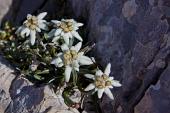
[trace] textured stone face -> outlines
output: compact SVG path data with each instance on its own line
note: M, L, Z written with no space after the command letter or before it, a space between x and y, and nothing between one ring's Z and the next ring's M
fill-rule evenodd
M142 110L135 110L136 113L143 113L142 109L145 107L140 104L140 100L145 101L149 104L151 104L151 101L145 95L143 100L142 98L146 90L162 76L164 71L167 70L169 59L169 48L168 42L169 36L167 36L169 24L168 23L168 15L167 10L170 10L169 6L167 6L170 2L166 0L152 0L148 1L140 0L91 0L84 0L82 5L80 0L76 0L73 2L70 0L70 4L72 4L73 11L75 16L83 18L82 20L86 20L86 26L88 33L86 38L92 43L97 43L92 53L102 65L102 66L106 66L107 62L112 62L112 74L116 79L121 80L122 85L123 85L121 90L114 89L113 91L116 97L113 103L104 97L101 104L101 109L106 113L134 113L134 108L139 101L137 108ZM147 110L154 109L154 112L147 112L150 113L162 113L161 107L152 106L147 108ZM164 100L158 100L155 98L160 98L161 95L157 95L152 102L157 103L157 105L164 106ZM76 7L75 8L76 4L81 4L80 7ZM163 93L161 94L165 96L170 94ZM166 111L170 111L170 109L166 107ZM167 73L170 73L168 70ZM168 105L170 104L166 102ZM82 16L87 15L89 16Z
M7 20L11 22L15 25L21 25L21 21L22 23L24 19L26 19L27 14L35 14L46 11L47 12L49 13L52 18L53 16L58 14L55 14L61 10L59 5L60 1L56 0L47 0L49 1L43 0L28 0L30 1L26 0L0 0L0 22L1 20L5 21Z
M1 26L1 21L4 16L8 11L10 7L11 3L12 5L12 0L0 0L0 24Z
M0 73L1 71L0 76L0 112L3 113L4 113L5 109L7 108L11 101L10 92L9 93L10 87L11 85L13 80L15 77L14 73L13 75L12 73L14 72L11 67L8 67L8 65L4 65L4 64L8 64L8 62L4 61L4 60L1 55L0 60Z
M170 73L169 67L170 45L169 25L170 21L170 0L66 0L67 7L64 6L66 15L71 12L69 16L85 23L86 35L85 40L97 44L91 53L104 68L108 62L112 62L112 71L111 75L120 80L123 85L121 89L112 89L116 100L111 101L105 96L104 96L100 105L101 109L104 113L169 113L170 99L169 100L170 92L169 83L170 77L168 76ZM54 102L55 99L48 100L44 103L44 98L48 98L50 94L44 93L49 89L45 87L37 88L33 87L29 82L19 78L12 82L15 77L13 74L8 78L2 74L0 81L1 84L0 89L0 108L3 112L8 107L7 111L11 110L15 113L21 113L31 108L31 112L44 111L55 113L55 107L59 108L57 103ZM54 0L39 0L35 2L35 0L13 0L13 2L6 0L0 0L0 21L9 8L10 10L4 18L5 19L7 18L16 24L19 24L23 20L27 13L34 13L44 11L49 11L51 17L53 17L54 12L57 13L62 7ZM87 102L85 109L88 113L90 113L91 105ZM16 100L20 100L24 103L24 107L22 109L21 104ZM30 104L28 100L32 101L33 105ZM34 98L38 96L39 96L35 102ZM7 7L4 7L6 3L7 1ZM15 84L11 87L11 83ZM43 102L43 107L40 107ZM64 104L64 109L67 108ZM3 82L6 80L10 82ZM17 92L21 92L18 95ZM19 107L21 108L15 109Z
M74 113L79 112L77 110L73 109L68 110L68 106L65 104L63 99L61 96L57 96L48 86L37 87L35 86L30 82L24 78L16 75L17 74L12 74L15 72L14 71L8 64L10 63L0 56L0 102L0 113L64 113L62 112L69 113Z
M169 87L170 89L170 81L169 77L170 67L169 65L164 71L161 76L159 80L155 86L150 86L150 87L146 92L143 98L140 102L135 108L135 112L138 113L169 113L170 111L169 107L170 103L170 95L169 97L170 92Z

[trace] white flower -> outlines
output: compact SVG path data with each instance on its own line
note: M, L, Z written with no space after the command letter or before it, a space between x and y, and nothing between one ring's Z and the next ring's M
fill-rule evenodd
M48 30L47 23L46 25L46 20L43 20L43 19L47 14L47 12L43 12L36 16L34 16L30 14L27 15L27 20L24 21L22 26L20 26L16 32L16 34L18 34L22 36L23 37L28 36L26 37L30 36L30 41L32 45L34 45L36 37L36 32L41 32L41 29L46 30Z
M53 20L52 19L52 23L54 23L54 27L56 27L56 29L52 29L48 35L49 37L53 37L52 43L53 42L59 41L58 40L58 39L63 38L66 44L69 45L70 41L70 39L76 38L81 41L83 41L81 37L77 31L81 25L82 26L84 25L81 23L79 23L72 19L62 19L61 21Z
M118 82L120 81L114 80L114 78L113 77L109 77L111 65L110 62L106 67L104 73L100 70L99 69L97 70L95 75L89 74L85 74L85 78L86 77L90 79L93 79L94 81L94 82L88 85L85 89L85 91L89 91L93 89L95 89L95 93L97 90L98 98L101 98L104 92L105 92L107 96L111 99L115 99L114 98L110 90L110 88L113 88L113 86L118 87L119 87L122 85Z
M76 71L79 71L79 66L82 65L89 65L93 64L92 60L88 57L84 55L84 52L79 52L80 49L82 45L82 42L79 42L79 43L74 46L73 45L70 49L67 45L68 44L64 44L61 46L63 53L59 53L57 54L57 58L56 58L50 63L53 64L57 67L60 67L65 66L65 81L68 82L69 82L70 76L73 69Z

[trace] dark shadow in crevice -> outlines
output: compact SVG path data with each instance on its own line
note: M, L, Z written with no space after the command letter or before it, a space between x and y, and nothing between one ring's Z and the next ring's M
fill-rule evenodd
M39 13L44 12L48 12L48 14L47 19L56 17L63 14L61 14L61 10L63 6L63 3L65 2L60 2L64 0L35 0L37 1L33 0L13 0L9 9L9 10L4 17L3 16L2 23L3 23L7 21L11 22L14 26L18 26L21 25L21 24L24 20L26 18L27 14L32 14L37 15Z

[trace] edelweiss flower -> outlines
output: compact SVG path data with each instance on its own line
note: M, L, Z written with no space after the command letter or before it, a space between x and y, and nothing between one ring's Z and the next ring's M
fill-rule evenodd
M82 45L82 42L79 42L77 45L73 46L70 48L66 45L68 44L63 44L61 48L62 48L63 53L59 53L57 56L57 58L52 61L51 64L53 64L57 67L60 67L65 66L65 81L68 82L69 82L70 76L73 69L76 71L79 71L79 66L82 65L89 65L93 64L92 60L88 57L84 55L84 52L79 52L80 49Z
M50 37L54 37L52 41L53 42L55 42L59 40L57 39L63 38L66 44L69 45L70 39L72 39L74 37L81 41L82 41L82 39L80 35L79 35L77 31L81 25L82 26L84 25L81 23L79 23L72 19L62 19L61 21L53 20L52 19L52 23L54 23L54 27L56 27L56 29L52 29L52 31L47 35Z
M95 93L97 90L98 96L98 98L101 98L104 92L108 95L106 96L109 96L110 99L114 99L114 98L110 90L110 88L113 88L113 86L118 87L119 87L122 85L118 82L120 81L114 80L114 78L113 77L109 77L111 65L110 62L106 67L105 71L104 72L104 73L100 70L99 69L97 70L95 75L89 74L85 74L85 78L86 77L90 79L93 79L94 81L94 83L89 84L85 89L85 91L89 91L90 90L95 89Z
M38 16L34 16L30 14L27 15L27 20L25 20L22 26L18 28L18 31L17 29L16 34L18 34L22 36L23 38L26 34L27 37L30 36L30 41L32 45L34 45L36 37L36 32L41 32L41 29L45 30L49 29L48 28L46 24L46 20L43 20L43 19L47 14L46 12L42 12L44 13L40 13Z

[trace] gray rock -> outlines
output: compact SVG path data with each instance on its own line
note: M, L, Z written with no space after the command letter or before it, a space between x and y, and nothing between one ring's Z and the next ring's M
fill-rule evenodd
M25 0L1 0L0 3L1 3L0 6L1 11L0 12L0 22L2 19L4 23L4 21L9 21L13 23L15 25L21 25L21 24L25 18L26 18L27 14L36 14L42 12L46 12L50 13L47 15L51 17L56 17L61 10L60 1L54 0L47 0L49 1L43 0Z
M135 108L135 113L169 113L170 111L169 104L170 106L170 92L169 88L170 84L169 74L170 70L170 66L168 66L163 72L159 80L155 86L150 86L150 88L146 91L144 96L140 102Z
M4 16L9 10L10 8L11 3L12 5L12 0L0 0L0 24L1 26L1 22Z
M21 76L16 76L18 75L14 74L14 70L5 59L1 56L0 57L0 113L64 113L62 112L69 113L80 113L75 109L69 108L64 102L64 100L61 95L56 95L52 89L51 89L47 86L37 87L35 86L29 81L23 77Z
M168 0L154 0L150 1L140 0L90 0L85 0L82 2L78 0L69 0L70 7L73 9L73 14L76 18L81 20L85 20L87 32L87 36L88 40L92 43L97 43L91 54L96 57L98 62L104 67L108 62L112 62L112 76L121 81L122 85L123 85L121 89L113 89L113 92L116 98L113 102L108 99L104 97L101 103L101 108L104 113L134 113L135 106L139 103L139 107L143 108L140 105L140 101L148 88L159 80L165 70L167 69L169 60L170 48L168 45L167 40L168 39L167 34L169 26L168 22L169 20L168 15L166 16L168 10L163 9L164 6L168 7L170 6L166 6L170 3ZM158 111L153 113L162 113L161 108L153 108ZM166 111L170 111L170 109L166 107ZM163 106L162 102L160 102L161 106ZM79 6L75 5L79 3ZM170 71L166 72L170 74ZM142 112L136 112L139 113L144 113ZM157 103L156 101L153 102Z
M14 72L12 68L8 65L5 64L10 64L4 60L4 57L3 59L1 55L0 57L0 73L1 71L0 76L0 112L3 113L4 113L4 112L7 108L11 101L10 93L9 90L10 92L10 87L12 83L12 82L15 78L15 75L11 73L13 73Z

